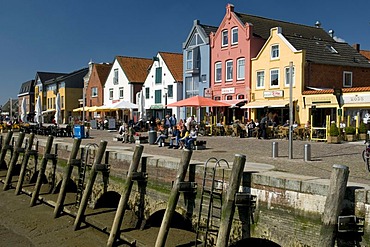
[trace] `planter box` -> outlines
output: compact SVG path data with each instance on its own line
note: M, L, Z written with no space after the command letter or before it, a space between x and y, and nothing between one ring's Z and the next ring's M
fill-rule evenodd
M350 135L346 134L346 140L350 142L355 141L356 141L356 135Z
M359 140L366 140L367 138L367 134L365 133L360 133L359 136Z
M330 143L337 144L341 143L341 136L328 136L327 138L327 142Z

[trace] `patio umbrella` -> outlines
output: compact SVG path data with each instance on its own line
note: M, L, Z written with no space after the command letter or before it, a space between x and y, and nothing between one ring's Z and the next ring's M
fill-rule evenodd
M115 104L113 104L112 108L117 109L138 109L138 105L127 101L121 101Z
M186 99L175 102L167 105L169 107L228 107L231 105L226 103L214 100L210 98L206 98L198 95L199 96L194 96Z
M26 99L27 98L23 97L21 107L21 121L24 123L28 122L27 121L27 112Z
M35 122L39 124L41 123L42 112L41 101L40 96L38 96L35 107Z
M55 122L58 126L61 116L61 110L60 93L57 93L56 100L55 104L56 104L55 118Z
M141 90L139 94L138 108L139 114L139 119L145 119L145 103L144 99L143 90Z

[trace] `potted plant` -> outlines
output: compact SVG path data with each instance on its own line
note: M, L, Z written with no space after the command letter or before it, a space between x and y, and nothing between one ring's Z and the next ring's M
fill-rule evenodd
M346 140L349 141L355 141L356 139L356 135L355 137L356 130L355 128L351 126L347 126L346 128L345 126L345 130Z
M367 128L365 124L365 123L362 122L359 127L358 132L359 130L359 140L366 140L367 138Z
M333 123L330 125L329 134L327 137L328 144L329 143L340 143L341 140L340 139L339 130L335 123Z

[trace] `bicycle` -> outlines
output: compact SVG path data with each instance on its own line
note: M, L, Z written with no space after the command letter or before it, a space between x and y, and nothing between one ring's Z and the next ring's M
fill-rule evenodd
M366 144L367 144L365 148L362 153L362 157L366 165L366 169L370 172L370 141L368 140L367 140L363 143Z

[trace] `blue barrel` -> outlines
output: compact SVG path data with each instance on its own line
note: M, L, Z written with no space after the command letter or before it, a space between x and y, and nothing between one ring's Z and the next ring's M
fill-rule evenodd
M74 135L73 135L74 137L79 139L84 138L85 138L85 136L84 125L74 125Z

